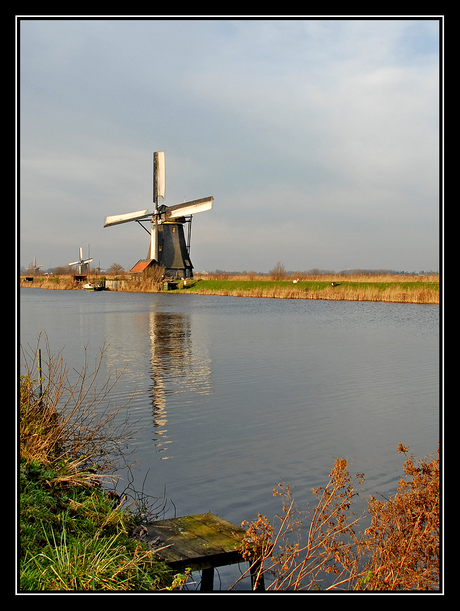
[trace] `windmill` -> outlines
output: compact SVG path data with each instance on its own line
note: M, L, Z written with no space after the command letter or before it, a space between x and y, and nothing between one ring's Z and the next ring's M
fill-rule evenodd
M33 273L35 275L37 271L43 267L43 265L37 265L36 262L36 257L34 257L34 261L32 266L32 263L29 268Z
M68 264L70 266L78 265L79 267L79 275L84 275L88 273L88 265L92 260L92 258L84 259L83 258L83 254L82 247L80 247L79 250L79 260Z
M154 211L150 213L148 209L125 214L109 216L106 217L104 227L135 221L145 229L150 235L150 243L146 262L155 262L165 267L165 276L180 277L193 277L193 268L190 258L190 243L192 214L212 209L213 197L208 197L170 206L159 205L159 198L165 199L165 155L163 151L153 153L153 195ZM151 225L150 232L140 221L150 221ZM188 222L187 241L184 232L184 226Z

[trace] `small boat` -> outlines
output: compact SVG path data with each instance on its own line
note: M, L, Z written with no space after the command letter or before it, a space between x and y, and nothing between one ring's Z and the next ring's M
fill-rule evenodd
M91 283L85 283L82 288L85 290L90 291L99 291L104 290L104 287L99 285L95 285Z

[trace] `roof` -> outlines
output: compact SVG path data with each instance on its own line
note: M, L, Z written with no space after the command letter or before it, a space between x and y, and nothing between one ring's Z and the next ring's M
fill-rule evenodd
M142 272L146 270L154 261L155 260L146 259L148 260L139 260L135 265L130 271L133 272Z

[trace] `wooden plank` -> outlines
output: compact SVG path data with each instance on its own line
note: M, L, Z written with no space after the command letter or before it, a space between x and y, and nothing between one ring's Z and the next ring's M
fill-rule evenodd
M178 519L180 526L192 536L197 538L197 543L200 538L204 539L206 546L218 553L232 551L238 544L240 540L233 536L231 529L223 522L220 522L217 517L210 514L203 514L196 516L189 516Z
M147 525L148 534L146 538L147 542L157 541L154 547L159 547L158 555L169 565L176 568L183 568L188 567L194 570L222 566L243 561L236 548L245 534L244 530L212 514L206 513L154 522ZM164 546L170 546L163 549Z
M206 523L211 528L212 528L239 544L246 534L246 531L242 528L235 525L214 514L207 513L205 514L200 514L191 516L198 521Z
M158 524L151 524L147 525L148 534L146 538L147 543L158 539L157 547L169 546L164 549L159 550L158 555L166 562L170 564L175 563L185 562L203 555L197 548L196 542L190 541L190 537L174 522L168 523L163 522Z

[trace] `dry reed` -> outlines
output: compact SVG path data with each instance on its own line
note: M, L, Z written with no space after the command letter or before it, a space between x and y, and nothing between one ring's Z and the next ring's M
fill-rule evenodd
M27 463L34 461L50 465L61 464L59 479L74 483L92 485L99 479L114 471L119 460L127 461L123 443L134 434L134 429L122 412L125 405L116 408L108 402L108 396L121 375L108 375L104 382L99 380L104 354L103 348L95 364L94 370L90 370L85 352L84 366L77 373L76 382L69 381L69 368L64 364L61 354L52 357L45 337L46 347L42 358L41 371L38 370L38 348L31 353L22 348L22 371L20 389L20 458ZM65 463L66 469L61 468Z
M194 291L202 295L209 294L224 296L261 298L292 299L330 300L339 301L363 301L432 304L439 304L439 291L424 287L405 288L396 284L382 289L375 286L330 286L318 289L306 289L299 286L287 286L257 287L245 289L241 287L235 288L217 288L201 287Z

